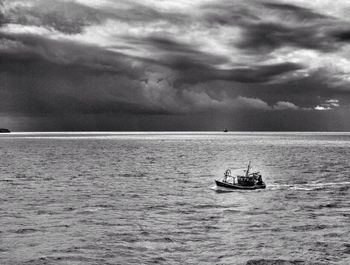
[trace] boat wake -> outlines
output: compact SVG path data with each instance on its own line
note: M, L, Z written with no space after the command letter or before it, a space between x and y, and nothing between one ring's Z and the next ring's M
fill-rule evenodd
M345 188L349 188L350 190L350 182L330 182L328 183L318 183L296 184L274 184L268 185L266 186L266 190L288 190L307 191L320 190L324 189ZM238 191L227 188L223 187L219 187L215 185L214 185L209 188L219 193L236 192Z
M334 188L345 187L349 187L350 189L350 182L330 182L328 183L318 183L298 184L277 184L267 185L266 189L271 190L303 190L307 191L325 189Z

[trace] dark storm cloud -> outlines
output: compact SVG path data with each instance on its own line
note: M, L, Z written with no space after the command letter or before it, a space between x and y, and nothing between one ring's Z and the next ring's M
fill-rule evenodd
M255 23L263 22L269 16L275 16L296 22L304 22L306 23L315 21L319 22L332 20L332 17L318 13L307 8L301 7L296 5L290 4L271 2L250 1L245 2L239 1L224 1L215 3L205 4L201 6L204 18L209 24L230 25L234 26L243 25L248 22L257 22Z
M180 42L176 40L171 37L159 36L150 36L145 38L128 38L128 41L134 44L143 46L150 50L152 50L157 54L159 54L159 62L175 69L181 69L185 70L194 65L208 65L210 66L228 62L227 58L220 56L199 51L195 45ZM154 62L158 59L154 58Z
M323 52L328 52L339 49L339 41L346 40L347 36L346 31L333 34L334 31L338 32L343 23L339 21L334 17L327 15L321 14L308 8L302 7L296 5L276 2L266 2L252 1L248 3L234 1L232 2L219 2L215 4L207 4L202 6L204 20L213 25L217 24L236 27L242 31L241 39L231 38L232 45L248 52L254 52L260 54L267 54L273 52L277 49L285 47L291 47L304 49L319 50Z
M229 62L224 56L219 56L212 54L202 52L196 49L196 46L179 42L170 38L156 36L152 36L144 39L137 38L132 42L146 46L150 49L156 49L155 54L159 54L159 57L152 60L154 64L160 64L176 71L177 78L183 82L188 82L192 83L201 82L208 80L228 80L240 82L250 82L252 83L267 82L273 79L273 77L293 71L302 68L302 65L288 62L278 64L264 65L252 65L248 67L237 67L234 69L221 69L215 66Z
M0 94L1 98L0 113L8 115L46 117L65 115L72 117L69 124L74 124L75 117L99 116L102 128L111 128L102 122L102 116L127 115L144 117L164 115L174 117L179 115L210 112L216 115L251 111L276 112L301 112L332 111L349 103L346 74L350 63L345 52L349 39L346 19L322 12L313 5L301 5L301 0L294 3L285 1L214 1L205 4L201 1L145 1L99 1L85 0L55 1L51 0L23 1L0 2ZM268 116L261 115L262 119L268 120ZM126 116L122 120L127 122ZM183 127L189 126L188 122Z
M284 63L275 64L267 65L253 66L249 69L244 68L242 69L231 70L229 75L233 81L248 82L254 83L255 82L266 82L271 80L275 77L301 68L303 67L301 65L294 63L286 62Z
M111 52L92 46L74 43L51 40L42 37L29 34L18 34L14 36L7 34L1 34L0 39L14 42L14 48L0 52L0 76L2 95L11 100L12 104L1 104L1 111L7 113L24 113L28 115L67 113L89 114L94 113L167 113L167 111L154 106L148 105L142 102L143 96L139 93L140 87L139 79L143 77L143 69L130 66L130 58L122 54Z
M256 21L260 20L259 16L252 10L251 10L250 6L241 2L235 1L228 1L224 2L220 2L201 5L201 10L203 13L203 17L205 21L209 24L216 25L216 24L221 25L238 25L246 21ZM255 7L256 3L253 1L250 5Z
M190 44L182 43L170 37L160 36L150 36L143 39L138 38L138 42L143 44L147 46L151 49L156 49L165 53L176 56L177 55L187 57L191 60L196 61L202 61L210 65L213 65L227 62L227 59L223 56L219 56L199 51L195 44Z
M120 74L131 76L138 79L138 72L136 68L132 69L130 67L130 57L124 55L120 53L107 51L101 48L87 44L78 43L70 41L66 41L52 40L39 35L31 34L14 34L0 33L0 40L6 41L11 41L14 45L4 50L0 50L0 54L2 58L2 63L6 63L3 70L6 71L6 65L10 68L11 62L15 62L19 60L29 60L34 59L39 62L39 59L47 64L70 65L74 66L77 69L83 69L90 72L94 71L95 74L103 73ZM23 65L23 72L28 69ZM33 67L35 67L35 63L33 63Z
M318 13L307 8L302 7L291 4L282 3L278 3L266 2L267 3L262 3L263 6L267 8L281 12L281 15L294 16L296 19L304 21L313 20L325 19L329 19L330 17Z
M270 52L278 48L288 46L307 49L313 49L327 51L338 48L334 42L329 37L324 34L323 30L315 26L289 26L278 23L254 23L250 24L246 24L243 28L244 32L244 39L237 45L239 48L257 52Z
M187 22L190 18L190 16L179 13L168 11L160 11L150 7L145 4L138 3L129 3L128 7L124 9L117 8L107 9L103 10L103 13L109 18L127 22L133 24L131 23L136 23L160 21L165 21L170 23L179 24L183 24Z
M276 77L283 74L302 68L302 66L297 64L291 63L285 63L270 65L260 65L241 68L232 69L228 70L222 70L211 67L207 65L195 64L191 61L186 61L186 58L177 58L172 61L171 58L167 58L172 62L172 65L176 65L178 69L186 70L184 72L180 70L179 71L181 79L185 82L192 83L200 82L212 80L222 80L239 82L244 83L263 83L268 82L272 80ZM180 60L177 64L175 60ZM186 74L191 71L191 75Z
M349 42L350 40L350 30L338 30L334 32L333 31L332 35L337 41L342 42Z
M0 65L0 79L2 84L8 85L7 82L10 82L11 87L6 87L2 89L3 95L7 95L7 98L11 100L12 104L3 104L0 106L1 112L10 113L24 113L27 115L47 115L63 113L82 114L121 113L165 114L169 112L156 107L148 105L142 102L142 96L139 92L139 83L129 77L119 75L115 78L115 73L108 72L78 64L59 64L50 62L38 56L31 54L16 54L16 58L11 55L6 55L2 54L2 59Z

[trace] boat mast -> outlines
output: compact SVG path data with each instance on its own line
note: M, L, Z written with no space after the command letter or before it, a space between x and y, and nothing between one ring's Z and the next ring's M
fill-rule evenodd
M250 176L249 175L250 165L251 161L249 161L248 166L246 172L246 177Z

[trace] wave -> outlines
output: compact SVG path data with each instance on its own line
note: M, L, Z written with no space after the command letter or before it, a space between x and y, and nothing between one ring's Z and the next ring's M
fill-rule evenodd
M32 228L20 228L22 229L13 230L12 232L16 234L25 234L37 232L39 230Z

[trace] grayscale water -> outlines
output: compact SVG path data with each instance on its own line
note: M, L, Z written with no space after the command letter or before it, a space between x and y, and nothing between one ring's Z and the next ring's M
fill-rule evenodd
M107 264L325 264L350 264L350 133L338 133L145 133L17 133L0 135L1 166L0 189L0 264L80 264L84 265ZM217 192L214 187L214 179L221 178L226 167L243 168L251 159L254 169L261 170L268 189L256 191Z

